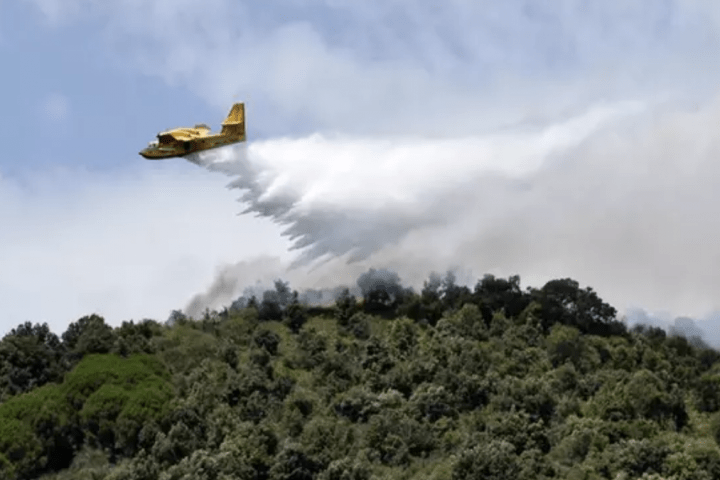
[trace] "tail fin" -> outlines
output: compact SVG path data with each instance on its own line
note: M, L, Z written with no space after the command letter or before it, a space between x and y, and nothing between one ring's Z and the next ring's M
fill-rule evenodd
M240 135L244 140L245 134L245 120L244 103L235 103L232 108L226 119L222 123L222 133L230 135Z

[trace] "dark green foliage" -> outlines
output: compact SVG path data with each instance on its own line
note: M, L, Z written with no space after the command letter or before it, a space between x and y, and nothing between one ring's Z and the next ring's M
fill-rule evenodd
M307 422L300 437L300 442L309 458L317 465L323 468L327 467L334 459L346 457L352 449L357 440L355 431L347 421L334 417L316 416Z
M530 301L530 296L520 290L520 277L516 275L512 276L507 279L497 278L492 275L486 275L476 284L473 295L473 301L480 306L485 323L489 325L494 312L501 310L509 317L517 317L528 305Z
M280 341L280 337L275 333L269 330L263 329L256 331L253 340L257 346L263 349L271 355L276 355Z
M402 303L406 294L405 289L401 286L399 277L396 273L383 269L376 270L372 268L360 276L357 281L358 286L361 290L364 302L363 307L366 313L382 315L386 315L396 311L397 307Z
M425 383L417 387L409 400L409 405L414 411L416 419L430 422L434 422L443 417L457 417L458 413L454 406L453 399L444 387L429 383Z
M298 301L298 291L293 291L292 299L285 312L284 322L293 333L297 334L305 323L307 322L308 318L307 308Z
M115 342L112 351L126 357L131 354L136 353L155 353L157 346L154 340L162 335L162 326L158 323L152 320L144 320L137 323L131 322L123 322L121 326L115 330L116 336Z
M330 463L328 467L318 478L321 480L370 480L372 469L370 463L365 459L353 459L349 457L343 457Z
M617 467L629 473L632 477L636 478L646 473L662 473L662 466L671 450L662 439L648 439L634 440L635 439L620 442L617 449L609 450L610 456L615 463Z
M545 422L536 416L523 411L511 411L509 412L500 412L490 415L485 426L486 430L490 437L504 440L512 444L516 452L519 454L527 450L534 449L546 454L550 448L550 443L547 437L548 433Z
M311 369L322 363L326 355L327 345L327 340L325 336L311 328L312 329L303 329L297 337L297 353L295 358L288 359L295 368Z
M547 329L556 323L577 327L581 332L602 335L621 335L625 333L624 324L615 320L616 312L615 308L602 301L592 288L581 289L576 281L569 279L550 280L540 290L533 292L534 299L540 306L539 314L543 327Z
M707 373L700 377L697 388L697 398L696 403L698 410L705 412L715 412L720 410L720 374L716 373Z
M656 345L663 342L667 337L667 333L661 327L650 326L642 324L639 324L632 327L632 332L638 335L642 335L646 337L652 343Z
M167 325L172 326L177 325L181 325L185 324L191 319L180 310L172 310L166 322Z
M390 327L389 340L391 346L398 357L407 357L412 354L418 342L418 329L413 321L406 318L401 318L394 321Z
M349 289L345 288L341 292L335 302L335 317L339 326L346 327L350 318L355 314L359 312L361 307L359 306L355 297L349 293Z
M711 416L709 425L711 434L716 443L720 446L720 413L716 413Z
M457 309L472 301L472 297L470 289L465 286L459 286L456 282L456 276L452 271L448 271L441 281L440 287L441 297L445 309Z
M275 280L275 290L264 291L262 300L258 308L258 318L263 321L268 321L272 320L279 321L283 319L283 314L293 299L293 295L287 283L280 280Z
M720 353L716 350L709 348L702 348L697 350L696 351L696 356L702 370L706 370L711 368L714 364L720 360Z
M3 448L0 451L7 452L7 456L20 476L31 476L48 468L53 469L66 468L72 462L72 451L82 440L82 434L74 419L74 411L65 398L65 393L61 386L50 384L14 397L0 405L0 444Z
M415 315L414 319L420 322L429 324L434 326L441 317L445 308L442 301L442 279L439 274L433 273L424 283L420 296L419 305L415 305L411 312Z
M707 442L694 442L688 449L688 453L695 462L697 466L695 473L698 477L704 472L707 474L705 478L712 479L720 478L720 452L711 444Z
M482 341L488 339L488 329L479 308L474 304L465 304L460 310L441 319L437 324L437 331L444 335L476 340Z
M283 312L282 307L277 296L276 292L271 291L267 291L263 293L263 298L258 308L258 318L263 321L276 320L281 320Z
M515 448L508 442L501 440L492 440L488 439L463 451L452 473L452 480L462 480L472 478L487 480L516 480L520 473L521 467L518 457L515 452Z
M411 461L411 457L424 457L435 448L436 440L418 421L405 415L400 411L393 409L386 409L371 418L365 439L366 445L371 451L371 456L386 465L406 465Z
M353 422L367 422L370 417L380 411L380 404L376 395L366 389L367 388L357 386L340 395L333 405L336 414L346 418Z
M338 322L338 327L341 333L345 335L349 335L361 340L367 340L371 334L371 317L363 312L357 312L343 322Z
M419 295L402 287L395 273L370 269L359 281L363 297L359 302L345 289L332 306L309 307L281 280L258 301L243 298L219 312L206 310L198 320L174 312L171 323L125 322L114 330L97 315L80 318L58 340L46 326L23 324L0 341L0 478L60 480L120 479L187 480L281 479L368 480L372 478L570 480L660 479L709 480L720 478L720 383L717 351L647 326L627 330L594 291L568 279L553 280L540 289L521 290L519 278L483 277L472 290L459 284L452 273L430 276Z
M83 317L69 325L67 330L62 334L62 339L64 346L74 361L81 359L85 354L100 353L107 353L111 351L116 339L116 335L112 328L106 324L103 317L94 314L92 315Z
M13 395L27 391L50 382L60 381L67 367L63 359L65 351L57 336L51 333L47 324L40 325L27 322L14 329L0 341L0 402Z
M268 480L312 480L314 477L322 468L320 464L314 461L305 454L301 446L291 444L284 447L278 454L274 460L273 464L269 471Z

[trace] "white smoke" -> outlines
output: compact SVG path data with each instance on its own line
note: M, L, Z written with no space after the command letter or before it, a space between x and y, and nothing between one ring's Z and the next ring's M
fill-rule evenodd
M270 140L205 152L189 157L190 162L236 177L228 187L244 190L240 199L247 207L245 212L269 218L286 227L284 234L294 240L294 248L302 251L293 266L307 265L321 258L329 259L344 256L351 262L363 261L388 246L397 245L411 233L430 228L447 231L449 225L463 224L469 213L462 206L482 198L485 206L472 209L488 220L506 212L490 207L497 188L515 190L523 188L523 181L538 172L549 158L573 148L612 119L639 112L642 106L636 102L593 108L583 115L538 131L510 132L463 138L368 138L315 135L303 138Z
M524 285L540 286L550 278L571 277L598 290L602 297L621 310L634 306L700 317L718 307L713 296L720 284L714 260L720 259L720 246L710 240L720 234L720 195L715 187L720 172L714 161L720 146L715 128L720 112L717 100L696 109L670 104L644 106L633 102L595 106L579 116L532 131L525 129L463 138L368 138L318 135L262 141L203 153L190 159L201 166L235 177L228 187L240 189L245 212L267 217L282 225L299 253L292 265L275 265L267 275L288 279L295 288L331 287L341 283L352 285L359 274L371 267L389 268L399 273L404 284L419 286L429 273L459 266L475 274L522 275ZM241 287L257 280L243 268ZM232 275L232 265L222 275Z

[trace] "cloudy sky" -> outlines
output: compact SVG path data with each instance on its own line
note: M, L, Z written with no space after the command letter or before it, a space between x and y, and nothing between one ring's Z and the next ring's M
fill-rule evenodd
M702 0L592 0L524 1L282 0L259 2L228 0L0 0L0 144L0 332L25 321L48 322L57 333L81 315L97 312L113 323L148 317L162 320L201 293L212 307L238 295L244 286L282 276L298 289L349 283L370 266L394 268L407 283L419 285L431 270L461 269L471 279L487 273L520 275L525 285L541 286L549 278L570 277L592 287L620 310L639 308L666 316L694 316L705 331L719 330L714 313L720 309L720 196L718 192L720 4ZM246 102L249 143L184 160L148 163L136 154L161 129L204 122L216 128L234 101Z

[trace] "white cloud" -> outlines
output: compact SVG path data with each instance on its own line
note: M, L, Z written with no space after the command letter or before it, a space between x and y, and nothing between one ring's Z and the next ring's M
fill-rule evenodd
M715 85L719 75L713 57L720 41L720 9L712 2L680 0L665 2L646 1L631 5L621 1L591 1L569 0L541 5L522 1L494 2L446 2L440 9L434 2L311 2L281 1L261 2L137 0L73 0L68 11L105 26L106 42L123 69L132 64L142 72L155 75L174 85L184 85L222 110L234 95L247 100L255 115L255 131L334 130L350 133L412 133L464 135L526 117L555 115L599 99L644 95L652 97L662 90L678 88L695 92ZM36 0L48 12L50 0Z
M77 169L60 169L20 180L0 177L0 296L4 311L0 331L6 331L23 321L48 322L55 332L63 332L68 323L83 315L98 312L114 324L130 319L153 318L164 321L172 309L181 309L190 297L210 282L219 267L242 257L252 257L269 253L283 257L287 247L276 226L259 219L236 216L239 209L232 193L223 188L226 182L195 167L162 162L148 163L130 173L93 173Z
M384 1L348 2L337 1L205 2L158 0L73 0L64 21L88 16L105 28L105 42L120 66L162 78L171 85L182 85L224 111L233 95L248 101L249 131L292 134L292 138L272 138L250 147L251 169L243 173L255 211L281 220L298 241L321 254L346 255L360 244L371 258L349 266L336 259L310 273L291 273L302 283L349 280L369 265L396 267L411 282L423 278L429 270L458 264L476 272L519 273L531 285L553 276L572 276L596 289L620 308L629 305L696 315L717 307L715 295L720 283L713 267L720 255L713 240L719 233L714 159L718 151L716 89L720 77L715 56L720 42L720 8L718 2L691 0L629 2L565 0L556 2L445 2L440 9L435 2ZM627 99L650 105L649 113L596 128L591 121L584 134L563 123L595 105ZM536 133L508 134L505 126L524 120L527 129L550 124L551 152ZM660 96L697 102L697 112L678 105L654 106ZM59 2L35 0L50 19ZM479 167L490 156L500 175Z

